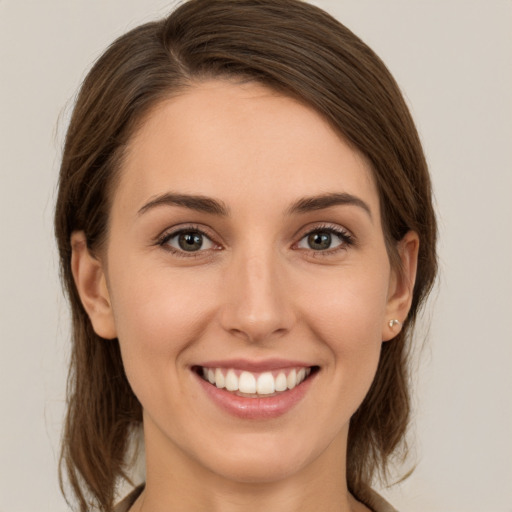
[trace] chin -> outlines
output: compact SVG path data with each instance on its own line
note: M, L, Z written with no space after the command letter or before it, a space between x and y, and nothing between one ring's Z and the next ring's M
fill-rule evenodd
M228 444L217 444L217 450L201 453L200 463L210 472L233 482L253 484L265 484L281 481L299 473L320 455L321 447L317 447L318 455L312 446L308 447L306 442L301 442L296 437L293 443L288 435L285 440L278 436L271 436L267 434L252 436L248 433L242 443L232 438Z
M301 468L305 466L304 461L289 459L285 460L279 457L271 457L256 456L252 457L241 457L237 460L232 460L221 462L209 468L212 472L232 482L252 484L263 484L276 483L286 479L300 471Z

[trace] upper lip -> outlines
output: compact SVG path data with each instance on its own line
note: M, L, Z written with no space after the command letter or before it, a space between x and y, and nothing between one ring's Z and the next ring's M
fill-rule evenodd
M276 358L259 360L236 359L207 361L194 365L209 368L224 368L228 369L232 368L256 373L289 368L307 368L315 365L301 361Z

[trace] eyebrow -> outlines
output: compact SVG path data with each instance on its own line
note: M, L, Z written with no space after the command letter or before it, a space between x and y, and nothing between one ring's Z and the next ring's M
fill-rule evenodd
M166 193L158 196L152 199L138 210L138 216L154 208L161 206L179 206L198 211L215 215L225 216L229 216L229 210L225 204L211 198L199 195L194 195L170 193Z
M162 206L177 206L184 207L189 209L214 215L225 216L229 216L229 208L222 202L205 196L173 193L165 193L152 199L138 210L138 216L154 208ZM300 199L292 204L287 211L287 215L307 213L311 211L326 209L334 206L343 205L357 206L366 212L372 220L371 210L366 202L356 196L346 193L327 193L321 195L306 197Z
M302 198L292 204L288 211L288 214L301 213L306 213L312 211L326 209L334 206L343 205L347 205L359 207L367 213L372 221L372 213L368 204L358 197L348 193L327 193L325 194Z

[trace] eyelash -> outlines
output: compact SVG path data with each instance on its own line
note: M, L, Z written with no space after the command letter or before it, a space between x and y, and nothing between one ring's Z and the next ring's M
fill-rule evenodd
M157 244L167 251L176 256L185 258L204 257L205 250L193 251L188 252L183 250L179 250L168 244L170 240L184 233L192 233L200 235L211 241L212 244L219 246L212 239L212 237L206 233L200 226L190 225L191 226L186 226L175 231L165 232L162 235L158 237ZM217 248L212 250L218 250Z
M340 245L336 247L323 250L303 249L298 250L307 250L315 257L327 257L336 254L340 251L345 251L350 247L355 245L355 238L345 229L338 226L327 224L324 225L316 226L303 234L298 242L293 245L296 246L307 237L315 233L326 233L337 236L341 241Z
M292 245L299 250L309 251L315 257L326 257L347 249L355 244L355 239L348 231L340 227L326 224L315 227L303 233L298 242ZM165 232L157 238L156 245L160 246L165 250L179 257L187 258L204 257L205 251L218 250L218 248L194 251L179 250L168 244L170 240L184 233L191 233L198 234L205 238L218 247L218 245L200 226L190 225L171 232ZM342 243L338 247L322 250L307 249L297 248L298 244L307 237L315 233L326 233L334 235L340 239Z

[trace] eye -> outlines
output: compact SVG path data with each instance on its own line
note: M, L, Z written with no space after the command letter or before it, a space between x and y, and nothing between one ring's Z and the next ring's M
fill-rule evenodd
M200 231L198 230L182 230L166 235L160 242L161 245L175 251L182 252L197 252L215 248L215 245L210 238Z
M349 233L340 229L328 228L319 228L308 233L301 239L297 245L298 249L304 249L316 251L324 251L340 249L352 244L352 238Z

